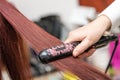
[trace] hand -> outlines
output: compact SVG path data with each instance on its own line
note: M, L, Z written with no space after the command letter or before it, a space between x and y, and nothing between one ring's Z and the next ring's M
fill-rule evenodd
M78 56L77 57L81 58L79 59L91 56L95 51L96 49L92 46L92 47L88 49L90 50L85 51L81 54Z
M73 56L75 56L75 57L81 54L82 53L95 43L99 40L106 30L110 27L111 23L110 19L104 15L99 16L97 19L96 19L87 25L79 28L70 32L68 37L65 42L66 43L77 41L81 41L81 43L77 46L76 47L73 52Z

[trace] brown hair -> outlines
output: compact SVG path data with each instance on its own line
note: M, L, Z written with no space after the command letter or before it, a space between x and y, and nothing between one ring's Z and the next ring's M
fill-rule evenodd
M42 50L46 48L60 44L62 44L62 42L56 38L52 36L46 32L42 29L40 28L32 22L30 21L24 16L14 8L10 6L11 5L6 2L2 3L0 3L1 4L0 7L0 11L4 18L10 23L11 27L13 27L15 30L16 31L23 37L36 52L37 54ZM66 70L70 71L79 77L83 80L111 80L107 75L96 69L92 66L85 62L81 60L73 58L74 57L69 57L67 58L55 61L51 63L49 64L51 64L60 70L66 71ZM25 80L27 79L23 79L21 80Z
M28 56L27 52L28 54L28 49L25 43L22 38L13 28L2 16L1 14L0 17L0 62L2 59L3 64L5 65L8 72L9 73L12 80L30 80L31 77L29 67L29 61ZM1 79L1 74L0 77ZM0 64L1 65L1 61ZM1 69L1 66L0 67Z

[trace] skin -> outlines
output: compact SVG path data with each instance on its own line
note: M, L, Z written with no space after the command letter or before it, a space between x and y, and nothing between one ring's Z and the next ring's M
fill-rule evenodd
M81 41L81 43L77 46L76 47L73 52L73 56L76 57L82 55L83 51L84 53L88 53L89 54L85 54L84 57L87 56L93 55L91 54L96 50L93 48L92 47L89 51L85 52L85 50L86 50L100 39L100 38L104 33L105 31L109 29L111 25L111 21L110 20L107 16L103 15L100 16L95 19L95 20L84 26L70 32L67 39L66 38L65 43L67 43L77 41Z

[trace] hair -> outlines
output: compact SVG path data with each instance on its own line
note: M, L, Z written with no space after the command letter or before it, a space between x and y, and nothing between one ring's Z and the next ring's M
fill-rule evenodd
M7 21L7 25L11 26L12 30L14 30L15 33L18 34L19 33L29 44L36 52L36 54L39 54L40 51L44 49L49 47L59 45L57 44L62 44L62 42L56 38L52 36L39 27L29 20L17 10L16 9L12 7L6 2L1 3L0 1L0 12L3 16L5 18L4 20L5 25L6 25L5 20L6 19L8 22ZM69 71L73 73L77 76L83 80L111 80L106 74L96 69L92 66L85 62L79 59L76 59L72 57L67 57L69 58L66 58L52 62L51 64L57 68L58 69L64 71ZM27 62L25 63L25 61L27 61L23 53L20 53L16 54L11 52L11 49L13 49L13 52L18 51L19 53L19 49L23 48L19 46L18 48L16 47L9 49L9 51L7 51L9 55L6 55L2 56L2 58L8 56L6 60L10 60L10 59L14 60L10 63L9 63L10 66L6 66L9 67L8 69L11 73L12 79L17 80L29 80L25 77L27 76L28 78L27 66ZM12 37L16 35L10 34L13 36L10 36L8 32L9 31L6 31L8 35L5 36L8 38L13 38L12 41L14 38L14 37ZM17 69L11 69L11 67L14 67L12 63L11 65L12 62L14 62L14 65L16 65ZM2 30L4 31L3 29L8 29L3 26ZM18 73L18 75L16 74L13 75L12 73ZM19 79L16 75L20 77L22 79ZM21 64L24 64L26 65L22 65L22 67L21 68ZM7 46L6 44L6 48L10 48ZM18 35L15 37L17 38L18 38ZM19 40L22 40L20 37ZM3 55L3 51L1 54ZM22 70L24 68L26 70ZM1 38L3 35L0 36ZM23 41L18 42L19 43ZM12 58L15 57L15 59ZM8 42L7 40L6 42ZM19 45L21 45L20 43ZM6 54L5 52L4 54ZM24 59L24 63L23 61ZM19 61L19 65L18 63ZM8 65L7 63L6 65ZM22 71L21 73L21 69ZM26 72L27 74L25 74ZM9 22L9 25L8 23ZM9 27L8 28L9 30ZM15 43L14 44L15 46ZM5 48L5 45L4 46ZM14 79L15 78L17 79Z
M13 28L8 22L8 21L3 18L1 14L0 17L0 80L2 80L1 72L2 70L1 71L2 67L2 62L5 65L6 69L6 70L9 74L12 80L30 80L31 78L30 70L29 67L30 67L29 64L29 60L28 49L27 45L18 32L16 32Z

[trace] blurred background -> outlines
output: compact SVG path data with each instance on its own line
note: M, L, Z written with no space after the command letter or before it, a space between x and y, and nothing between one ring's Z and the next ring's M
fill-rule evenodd
M44 29L49 33L54 36L63 41L65 40L67 36L70 31L83 26L87 24L96 18L100 12L113 2L113 0L7 0L11 3L22 13L30 20ZM43 64L37 61L34 57L34 52L31 48L31 62L30 60L31 66L31 70L35 79L36 80L63 80L63 76L64 77L61 72L56 69L51 65L47 64ZM105 71L106 67L107 67L110 56L108 46L109 48L109 43L107 46L97 49L95 53L91 56L86 59L86 63L87 62L95 66L102 71ZM109 69L108 73L112 78L115 74L114 71L111 65L111 69ZM120 30L119 27L117 27L111 32L118 34L119 34ZM4 71L5 80L9 80L7 77L6 73ZM73 80L72 78L69 80ZM94 35L93 37L95 37ZM75 80L77 80L76 78ZM66 74L67 76L67 73Z

